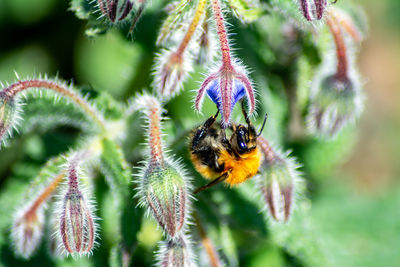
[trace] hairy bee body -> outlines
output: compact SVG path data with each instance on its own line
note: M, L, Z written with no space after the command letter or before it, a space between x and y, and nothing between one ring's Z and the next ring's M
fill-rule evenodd
M215 116L208 119L203 125L196 128L192 131L190 142L190 152L191 159L195 168L204 178L211 179L217 179L222 176L222 180L231 185L235 185L243 182L257 174L261 161L261 154L257 146L256 140L257 136L254 127L249 124L248 127L240 125L231 125L232 135L228 140L225 134L225 130L214 124L215 120Z

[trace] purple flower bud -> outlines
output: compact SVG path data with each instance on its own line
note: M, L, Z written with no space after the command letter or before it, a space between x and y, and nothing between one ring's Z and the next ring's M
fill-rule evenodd
M94 219L92 213L93 208L87 201L84 195L79 188L78 177L78 171L77 167L78 161L79 154L70 160L68 168L68 188L63 200L62 209L60 217L59 231L63 247L65 253L74 255L85 255L90 254L93 248L96 234Z
M256 181L263 197L270 215L275 220L281 222L287 222L290 216L293 207L295 188L296 183L299 179L299 174L297 170L299 166L295 162L295 160L282 153L274 151L269 144L263 137L259 137L257 141L264 156L263 164L259 176L256 177Z
M158 259L158 266L163 267L190 267L195 266L193 261L192 250L190 244L185 236L180 236L173 240L163 241L160 242L160 248L157 255Z
M112 23L116 22L121 21L127 17L131 11L133 7L133 1L131 0L97 0L97 3L100 10L103 15L108 17Z
M26 211L17 214L16 218L15 218L12 230L12 238L14 242L15 250L16 254L26 259L30 258L30 257L40 243L42 236L43 232L44 220L44 210L42 205L40 207Z
M322 19L327 7L327 0L298 0L299 7L302 14L307 21L321 20Z
M344 79L339 78L335 75L331 75L321 80L316 82L315 88L313 88L314 93L311 100L310 110L307 119L308 128L310 132L318 136L331 138L336 136L344 126L354 121L360 115L362 108L362 98L361 93L351 80L346 77Z

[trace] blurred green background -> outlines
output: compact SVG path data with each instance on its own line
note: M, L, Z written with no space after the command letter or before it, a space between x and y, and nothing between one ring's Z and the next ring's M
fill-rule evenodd
M319 229L310 230L316 235L323 233L325 242L318 244L330 251L338 266L400 266L400 144L400 26L400 0L357 0L365 9L368 16L370 30L368 39L363 43L358 64L364 80L364 87L367 97L364 114L358 124L358 137L352 151L340 157L341 163L338 168L319 170L321 176L316 183L315 193L312 200L311 220L318 221ZM154 45L156 34L149 30L160 24L162 17L157 20L158 2L151 7L152 12L146 13L137 28L133 42L129 43L119 32L114 31L95 39L85 37L85 21L81 21L68 11L68 1L52 0L0 0L0 81L15 81L15 70L21 78L46 72L50 77L55 75L89 89L104 90L124 102L138 89L149 87L151 80L150 71L153 60ZM12 184L10 177L19 177L19 183L27 182L48 157L65 150L78 133L70 129L61 128L43 135L33 134L25 138L23 145L0 152L0 217L9 217L13 211L7 209L8 199L1 196L1 190ZM264 246L253 250L245 263L249 266L281 266L280 256L269 250L266 254ZM2 259L6 259L8 251L3 248L0 252ZM0 238L6 238L6 232ZM0 220L3 225L7 220Z

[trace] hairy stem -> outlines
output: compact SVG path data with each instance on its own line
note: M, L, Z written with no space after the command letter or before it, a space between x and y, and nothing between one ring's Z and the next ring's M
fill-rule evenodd
M25 214L25 218L29 218L33 216L35 216L37 210L55 190L65 176L65 172L62 172L56 176L53 180L44 190L36 199L32 205L29 209Z
M164 163L164 157L162 147L161 130L161 126L160 124L161 120L161 116L160 118L161 112L159 104L155 104L150 107L149 108L148 114L149 124L149 142L150 156L150 160L161 165L165 164Z
M103 120L90 105L87 101L73 91L68 89L63 86L51 81L46 80L42 80L36 79L38 80L31 80L19 81L11 85L3 90L3 91L8 93L10 96L14 96L19 93L28 89L35 88L41 88L53 91L58 93L68 98L78 106L94 121L103 132L105 132L105 126Z
M220 47L222 55L222 60L224 65L229 66L231 65L231 60L229 44L227 35L227 31L226 31L224 18L222 12L222 11L219 0L212 0L212 9L213 7L214 16L217 28L217 31L220 43Z
M176 54L182 56L190 41L193 36L202 16L204 13L205 8L207 1L208 0L199 0L197 6L193 19L181 43L176 52Z
M347 80L348 78L347 74L348 72L348 68L347 49L343 34L341 30L338 22L335 17L330 14L326 17L327 24L332 34L336 46L337 60L337 68L336 77L341 80Z
M212 243L212 242L207 235L203 227L200 222L199 218L196 212L193 212L193 215L195 222L197 228L201 238L201 241L209 258L210 262L210 266L215 267L220 267L217 253Z

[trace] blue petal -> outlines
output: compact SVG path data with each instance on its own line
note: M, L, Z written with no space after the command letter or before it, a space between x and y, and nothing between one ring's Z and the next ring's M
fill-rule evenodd
M206 90L206 92L209 98L217 105L218 109L222 112L221 107L222 109L221 93L220 91L219 80L214 80L208 87Z
M235 80L232 94L232 104L231 109L233 110L234 107L236 103L244 97L246 93L244 85L239 81L237 80Z

